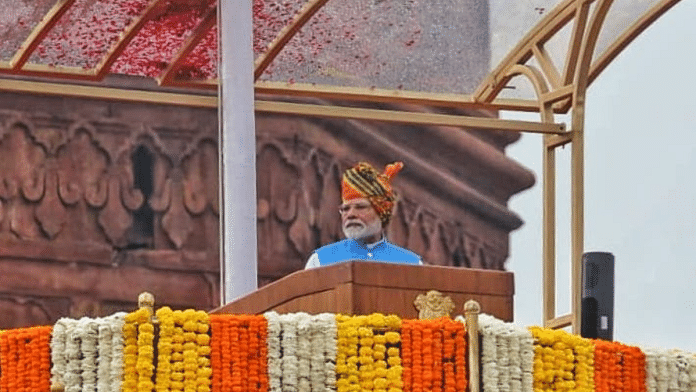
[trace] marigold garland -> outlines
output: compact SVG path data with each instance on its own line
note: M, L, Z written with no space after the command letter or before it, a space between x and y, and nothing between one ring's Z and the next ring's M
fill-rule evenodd
M537 327L529 327L535 339L534 380L534 391L569 391L590 392L594 391L594 347L590 341L579 336L570 334L562 330L554 330Z
M155 383L155 390L158 392L166 392L170 390L172 379L172 361L173 345L175 330L175 325L173 311L168 307L162 307L156 311L156 316L159 323L159 335L157 349L158 356L157 361Z
M172 363L170 380L171 390L182 390L186 392L209 392L211 387L211 378L212 372L210 356L211 351L209 330L210 326L208 313L191 309L181 311L174 311L173 316L175 325L172 340Z
M141 308L126 315L123 328L124 344L124 380L122 384L122 388L123 392L151 392L155 386L151 379L154 371L154 349L153 345L154 339L154 327L151 322L151 311L146 308Z
M466 364L465 359L466 345L464 324L452 320L448 318L440 318L433 320L404 320L401 328L402 336L401 346L404 366L404 391L444 391L448 392L465 391L467 386Z
M630 392L644 392L646 389L646 359L645 355L639 348L625 345L617 342L612 342L601 340L593 340L595 350L594 363L595 392L623 391Z
M258 391L267 392L269 386L266 368L267 359L267 344L266 333L268 324L264 316L257 316L216 314L210 316L211 331L212 392L221 392L230 390L245 392Z
M325 390L393 392L408 391L458 392L467 389L465 328L460 319L406 320L380 314L353 316L325 314L313 316L302 313L279 315L272 312L262 316L236 315L209 315L201 310L174 311L165 307L158 310L159 330L156 360L154 356L155 327L151 322L150 310L142 309L122 316L99 319L60 319L54 327L39 327L0 331L0 392L47 392L51 381L64 383L67 392L108 392L122 390L126 392L240 392L255 391L268 392ZM501 322L487 324L486 315L481 315L483 392L526 392L565 391L594 392L637 392L696 389L696 356L674 350L643 352L640 348L600 340L592 341L561 331L533 327L523 333Z
M398 345L401 340L399 332L401 325L401 319L392 315L373 314L368 316L358 316L336 315L337 329L336 376L336 387L338 392L351 391L383 391L395 392L403 390L401 379L403 371L400 359L396 359L398 355Z
M41 326L3 331L0 335L0 390L4 392L43 392L50 389L50 337L52 330L52 326Z

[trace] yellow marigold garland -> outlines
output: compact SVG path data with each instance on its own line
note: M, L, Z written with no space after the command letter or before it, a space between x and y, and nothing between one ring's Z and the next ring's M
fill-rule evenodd
M169 392L172 381L172 365L173 339L175 332L175 326L173 312L169 307L162 307L155 312L159 323L158 355L156 375L156 383L155 390L158 392Z
M358 316L336 315L337 326L336 381L337 392L358 391L396 392L402 391L402 385L401 381L402 369L397 346L400 341L399 331L401 324L401 318L391 315L374 314L367 316Z
M565 391L584 392L594 392L594 347L590 341L579 336L570 334L562 330L554 330L537 327L529 327L535 339L534 380L534 388L536 392L548 391L561 392Z
M154 327L151 321L151 311L146 308L141 308L126 315L123 328L124 342L124 380L122 386L123 392L152 392L154 385L152 378L154 371Z
M171 392L180 392L184 390L184 358L183 353L184 349L183 346L184 342L183 331L183 327L179 324L177 325L177 316L175 316L174 331L172 338L172 342L170 388ZM181 311L177 311L176 315L180 315Z
M182 312L178 311L174 312L175 321L182 326L183 344L183 350L182 354L183 360L183 392L209 392L211 382L210 378L212 374L210 358L211 348L210 349L209 322L209 315L205 312L188 309Z

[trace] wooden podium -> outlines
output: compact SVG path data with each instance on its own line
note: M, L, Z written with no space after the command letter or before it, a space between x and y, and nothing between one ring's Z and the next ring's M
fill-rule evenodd
M254 292L212 311L214 313L258 314L272 310L281 313L304 312L312 314L325 312L349 314L370 314L375 312L398 315L403 318L418 319L418 312L414 305L416 297L431 290L436 290L452 299L455 306L453 315L463 314L463 304L470 299L478 301L482 312L506 321L513 321L513 309L514 281L512 272L450 267L408 265L359 261L351 261L313 269L296 272L261 288Z

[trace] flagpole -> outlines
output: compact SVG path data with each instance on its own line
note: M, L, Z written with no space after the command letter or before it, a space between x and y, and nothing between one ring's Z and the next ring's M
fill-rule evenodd
M255 290L257 285L256 176L255 131L253 82L253 45L252 0L218 0L218 17L220 62L219 73L219 126L221 183L220 234L221 268L221 303L225 304Z

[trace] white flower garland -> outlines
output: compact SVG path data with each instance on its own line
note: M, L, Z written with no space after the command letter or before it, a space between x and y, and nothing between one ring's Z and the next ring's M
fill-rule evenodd
M282 376L281 347L280 338L282 329L280 322L280 316L275 312L268 312L263 315L267 321L267 369L269 381L269 392L282 392L281 384Z
M283 392L294 392L298 391L298 363L297 350L298 346L296 318L294 314L285 314L280 316L280 322L282 330L281 346L283 355L281 359L282 367L282 388Z
M66 348L67 330L69 326L74 320L65 318L60 318L53 327L50 345L51 351L51 360L52 364L51 371L51 383L55 385L60 384L65 385L65 380L64 380L67 368L67 359L65 355Z
M336 372L335 368L337 352L337 325L335 316L332 314L324 313L317 316L320 323L319 326L319 334L324 337L324 371L326 376L325 379L325 390L332 391L336 391Z
M483 388L484 392L533 392L533 369L534 351L532 334L526 328L518 327L513 324L504 322L486 314L480 314L478 322L479 326L479 331L482 336L481 359ZM458 316L456 321L465 322L463 316Z
M314 349L310 359L311 372L310 377L311 391L317 391L324 390L326 375L324 371L324 366L325 350L321 327L322 320L318 319L317 316L312 316L309 334L309 340L310 346Z
M111 331L111 349L112 353L111 357L109 381L110 389L106 389L111 392L120 392L123 378L123 351L124 347L123 328L125 321L125 317L126 313L120 312L104 319L106 325L108 325ZM108 338L104 340L104 344L108 344ZM102 343L100 339L100 344Z
M313 327L310 316L305 313L295 313L293 319L296 326L297 336L297 359L298 369L297 374L299 391L311 391L310 377L312 376L310 364L312 356L317 354L312 352L312 333Z
M514 333L510 333L508 338L509 344L509 351L510 389L514 391L522 391L522 365L520 345L520 337Z
M98 377L97 388L97 392L110 392L111 372L112 357L113 353L112 346L112 339L113 333L109 324L105 323L100 323L98 326L98 358L97 379Z
M335 372L336 350L336 323L334 314L325 313L311 316L305 313L298 313L279 315L274 312L268 312L263 315L267 321L267 347L269 388L269 392L318 391L335 391L336 376Z
M696 355L678 350L667 350L650 348L652 349L640 349L645 353L646 359L646 388L647 392L661 392L692 391L696 391Z
M336 374L335 373L336 349L336 322L334 314L323 313L322 314L311 316L310 323L310 341L311 353L310 364L311 368L310 381L312 391L335 391Z
M497 332L496 341L495 341L498 358L497 364L498 366L498 390L501 392L511 392L511 381L510 358L511 355L509 341L511 335L510 331L504 328L499 328Z
M524 392L533 391L533 370L535 353L534 352L534 340L530 330L519 328L517 330L517 334L519 341L521 375L521 390Z
M123 341L122 330L125 313L117 313L109 317L92 319L86 317L79 320L62 318L54 325L50 344L52 365L51 372L51 381L55 384L60 383L64 385L66 392L120 392L123 375Z
M97 384L98 330L98 326L95 320L88 318L81 318L78 322L76 334L79 338L80 344L80 349L82 353L81 369L82 387L82 392L96 392Z
M66 340L65 347L66 367L64 377L65 392L82 392L82 379L81 381L82 366L80 336L77 330L78 328L78 320L71 320L68 324L66 331Z

